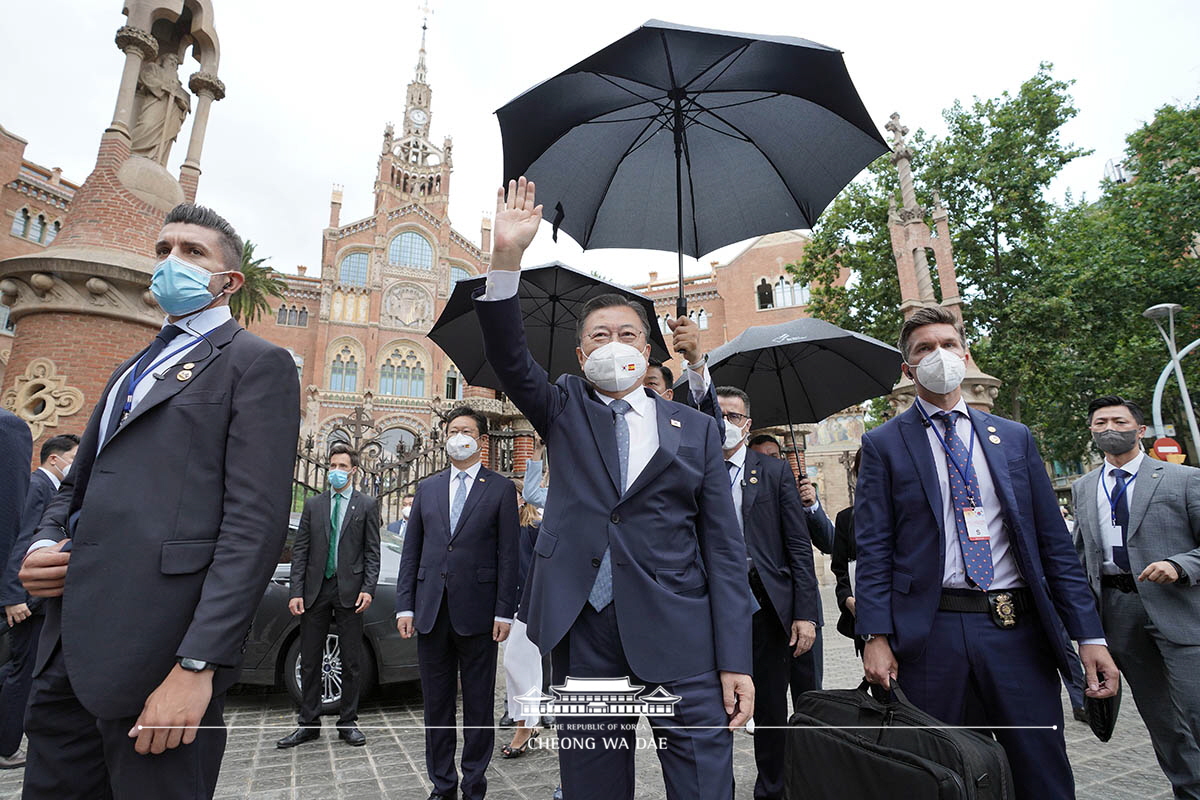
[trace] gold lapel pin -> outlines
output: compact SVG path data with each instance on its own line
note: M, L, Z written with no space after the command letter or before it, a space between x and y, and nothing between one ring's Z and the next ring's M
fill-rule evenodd
M189 380L193 374L190 369L184 369L179 371L176 376L177 380L181 382Z
M196 363L190 362L183 364L183 369L188 370L194 369Z
M993 434L993 435L989 436L989 441L994 444L1000 444L1001 440L999 436Z
M486 480L484 477L479 477L478 480L478 482L482 483L487 481Z
M998 430L993 426L987 426L987 431L991 433L994 433Z
M754 484L756 484L758 481L757 477L753 476L749 479L749 483Z
M679 421L675 419L671 419L669 424L673 427L677 428L681 428L682 427L680 422Z

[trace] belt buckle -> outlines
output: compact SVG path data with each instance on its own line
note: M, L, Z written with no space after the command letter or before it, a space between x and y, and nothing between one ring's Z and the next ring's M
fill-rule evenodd
M1007 590L988 594L989 608L993 621L999 628L1007 630L1015 627L1017 621L1014 596Z

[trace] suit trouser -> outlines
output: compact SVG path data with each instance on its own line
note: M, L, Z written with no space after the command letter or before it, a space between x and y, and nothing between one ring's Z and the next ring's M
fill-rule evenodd
M38 643L44 619L44 613L36 613L11 629L10 634L11 658L8 671L0 688L0 755L9 756L18 750L23 734L23 722L32 684L34 666L36 659Z
M29 743L22 799L31 800L208 800L215 790L227 737L223 719L224 693L213 697L204 715L193 743L155 754L140 755L134 751L135 740L127 736L138 718L97 719L80 704L70 683L61 646L57 645L45 668L34 679L25 725Z
M1104 588L1102 596L1102 614L1108 646L1118 668L1126 676L1136 706L1148 730L1160 767L1171 783L1177 798L1200 798L1200 699L1200 646L1177 645L1167 640L1150 619L1137 592L1124 593L1114 588Z
M818 622L816 630L816 637L810 650L800 656L789 657L790 667L789 682L792 700L793 712L798 710L800 698L803 692L822 689L823 678L823 646L822 625Z
M361 678L361 665L363 654L363 615L355 613L354 608L341 605L336 577L324 580L312 605L306 607L300 623L301 685L302 698L298 718L299 725L306 727L320 727L321 700L323 685L323 653L332 620L337 626L341 667L341 696L338 726L352 725L357 720Z
M454 760L456 745L456 700L458 683L461 679L463 698L463 736L461 793L464 800L485 797L487 787L486 768L490 762L495 741L494 699L498 649L489 629L488 633L464 636L454 632L444 591L436 619L430 633L418 635L417 643L419 671L423 695L427 772L436 793L451 795L459 786Z
M754 751L758 774L753 793L755 800L778 800L784 796L784 763L788 710L787 697L792 649L788 647L789 635L783 629L778 615L764 592L754 591L761 607L752 617L753 651L753 679L755 690L754 720L755 724Z
M992 733L1005 750L1013 773L1016 798L1069 800L1074 798L1074 781L1065 746L1059 674L1049 639L1036 618L1028 614L1011 629L1001 629L994 624L989 614L937 611L924 652L920 658L898 661L898 683L911 701L921 709L949 725L995 727ZM1002 730L1000 726L1029 726Z
M654 744L663 772L667 800L731 800L733 791L732 734L728 729L720 680L715 670L660 685L678 698L673 715L647 717L655 736ZM637 716L609 715L555 716L563 795L571 800L633 800L635 793L634 757L640 743L636 739ZM638 679L624 657L613 602L598 613L587 603L567 634L552 651L554 682L561 685L567 677L623 679L627 676L632 684L644 686L646 694L657 685Z

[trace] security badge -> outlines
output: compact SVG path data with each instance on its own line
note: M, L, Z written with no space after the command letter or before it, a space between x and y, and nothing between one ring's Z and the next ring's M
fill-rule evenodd
M681 428L682 427L681 423L677 420L675 419L671 419L669 424L673 427L677 428Z
M1006 591L999 591L988 595L993 621L999 628L1006 629L1013 628L1016 624L1015 604L1012 594Z

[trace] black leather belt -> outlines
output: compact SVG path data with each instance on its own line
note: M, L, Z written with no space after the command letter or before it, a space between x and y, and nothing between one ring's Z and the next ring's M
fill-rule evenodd
M1108 575L1100 575L1100 581L1102 588L1113 588L1125 593L1137 592L1137 587L1135 578L1131 574Z
M1032 595L1028 588L1014 588L984 592L966 589L943 589L939 603L939 610L944 611L972 613L988 613L996 625L1003 629L1009 629L1015 626L1019 616L1033 612L1034 606Z

